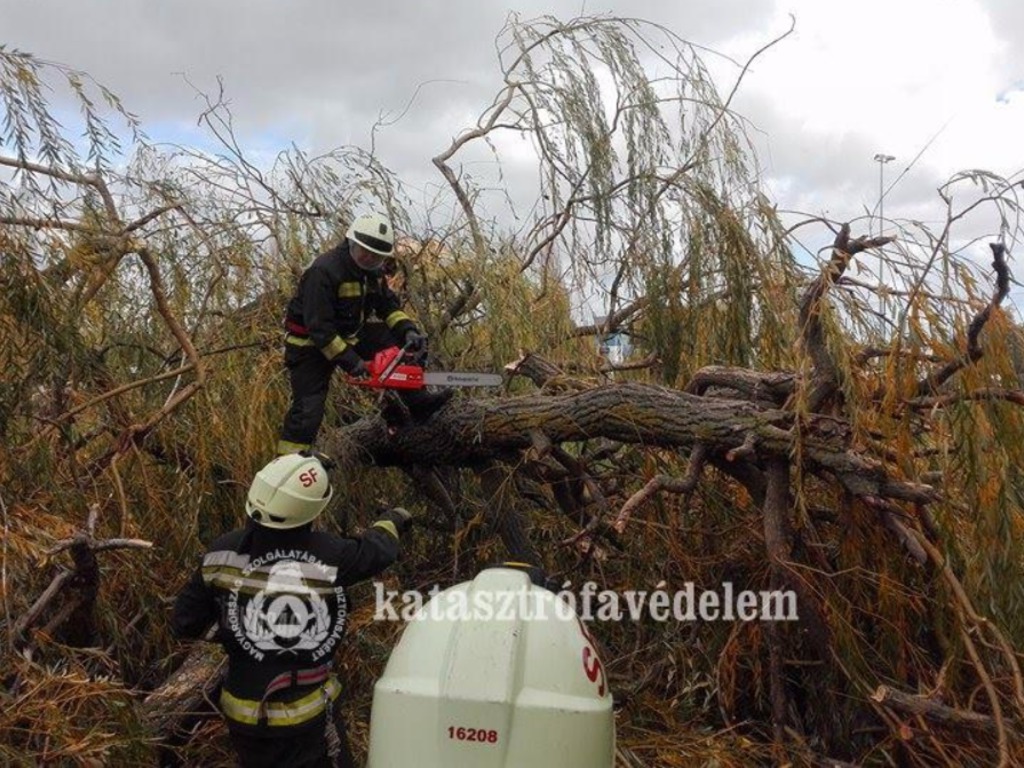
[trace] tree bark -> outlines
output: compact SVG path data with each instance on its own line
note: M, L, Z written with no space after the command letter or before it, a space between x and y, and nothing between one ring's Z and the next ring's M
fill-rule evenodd
M629 444L688 449L699 443L707 447L709 458L728 460L728 453L754 442L759 458L788 457L795 446L792 413L739 400L713 399L656 386L622 382L554 396L534 395L496 400L456 399L424 423L410 424L390 435L383 418L370 417L325 435L325 449L342 463L362 463L380 466L437 465L480 467L494 460L511 459L532 445L538 434L555 444L605 438ZM809 471L833 475L851 494L929 503L938 497L933 487L889 477L881 461L849 449L849 427L843 420L814 414L806 420L799 448Z
M919 715L933 722L940 723L954 728L969 727L995 733L997 726L996 721L990 716L976 712L954 708L927 697L907 693L881 684L871 696L878 703L904 714Z
M142 705L142 711L155 733L163 740L173 741L184 734L197 717L212 710L211 704L226 672L227 658L219 644L197 643L183 663L162 685L147 696Z

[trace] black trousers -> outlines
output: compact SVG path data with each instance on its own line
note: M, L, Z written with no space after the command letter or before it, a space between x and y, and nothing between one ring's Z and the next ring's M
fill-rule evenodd
M323 720L316 726L303 729L287 736L260 735L229 729L230 737L237 754L241 768L358 768L349 747L344 719L337 707L333 707L333 719L340 742L340 751L337 761L333 761L328 751L328 743Z
M277 453L288 453L311 447L315 440L323 419L330 383L335 367L315 346L300 346L286 343L284 358L292 390L292 403L285 417ZM363 328L354 350L365 360L371 360L376 352L399 343L383 323L368 323Z

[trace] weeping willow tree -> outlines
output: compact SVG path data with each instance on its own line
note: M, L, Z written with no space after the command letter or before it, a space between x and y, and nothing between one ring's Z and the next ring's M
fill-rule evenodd
M622 18L512 20L497 39L503 85L482 115L433 158L458 212L450 221L411 205L396 175L358 146L312 158L293 147L264 169L247 157L220 94L208 98L200 121L222 147L217 154L149 146L131 112L85 75L0 48L0 167L11 172L0 192L2 362L4 669L0 754L14 765L49 760L150 765L157 740L187 764L228 765L227 741L217 717L154 719L152 701L188 651L170 642L165 606L203 542L237 522L248 478L268 458L287 396L278 351L280 311L304 262L342 233L350 215L368 206L386 210L409 235L399 252L399 288L430 333L440 367L509 368L509 385L495 397L462 396L427 423L388 430L375 401L338 385L322 443L342 461L339 502L327 524L343 530L366 522L379 502L418 509L421 536L393 577L405 584L459 581L512 552L577 585L590 579L611 590L732 584L738 589L789 589L799 599L799 622L621 622L595 625L618 708L621 765L884 764L1006 765L1021 758L1020 491L1019 334L1000 307L1008 289L1007 243L1017 236L1015 182L979 174L957 177L939 191L949 210L942 231L899 222L896 239L859 237L836 221L822 263L802 268L792 239L757 186L757 168L730 102L746 68L723 97L696 48L666 29ZM459 167L485 150L501 157L508 136L530 140L538 158L535 206L525 215ZM370 687L399 631L356 608L343 670L351 689L356 742L364 742ZM985 207L1000 213L992 274L981 268L957 231ZM80 107L87 140L76 147L51 117L47 86L64 88ZM614 363L597 355L596 337L628 331L635 357ZM885 286L852 274L868 254L886 259L899 279ZM191 655L188 680L215 686L219 662Z
M670 374L693 355L697 312L711 304L725 305L730 327L747 338L731 338L730 359L742 360L754 353L751 318L758 314L765 350L780 344L784 334L774 323L783 307L791 311L795 298L761 281L792 285L796 274L793 259L781 242L775 217L756 185L742 123L719 94L695 48L671 32L637 20L585 17L565 23L549 17L522 24L515 16L499 37L499 64L506 83L474 125L465 130L433 161L450 185L472 239L465 245L481 275L491 269L485 219L474 203L485 193L452 167L463 154L472 155L477 145L488 141L492 147L508 135L529 137L539 157L535 212L514 235L520 271L545 270L563 274L577 296L586 296L589 310L602 312L606 334L648 317L649 330ZM473 305L478 284L474 281L456 300ZM657 66L671 73L658 79L651 73ZM486 215L502 219L490 204Z

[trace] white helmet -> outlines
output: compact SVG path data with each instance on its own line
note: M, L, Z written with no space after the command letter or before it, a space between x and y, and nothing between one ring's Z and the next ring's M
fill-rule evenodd
M327 472L316 457L300 454L286 454L273 460L257 473L252 482L247 496L246 511L250 518L266 527L280 529L294 528L310 522L320 515L331 499L333 492Z
M362 248L366 253L353 256L359 266L363 269L371 271L378 271L383 266L384 258L392 255L394 247L394 230L389 220L384 216L377 214L364 214L355 219L346 232L346 238Z

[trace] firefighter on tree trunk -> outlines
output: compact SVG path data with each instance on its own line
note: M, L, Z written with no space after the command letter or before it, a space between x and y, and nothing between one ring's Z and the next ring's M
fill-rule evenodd
M278 455L311 449L322 421L331 378L335 367L356 378L367 376L365 361L372 359L375 352L396 345L405 347L412 362L422 365L427 357L427 338L401 307L397 295L388 287L383 270L386 259L394 255L394 230L388 218L375 214L358 216L348 229L344 242L317 257L302 275L295 295L288 304L286 316L285 359L292 391L292 404L286 415L277 448ZM421 390L402 392L401 396L414 419L425 420L451 397L451 391L433 393Z

